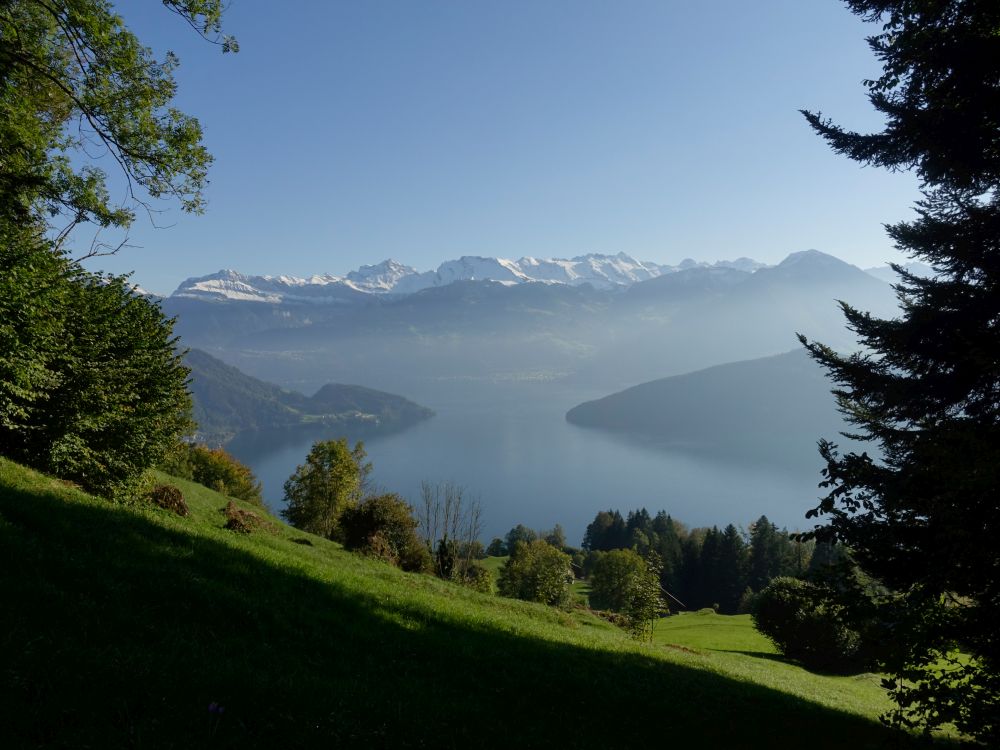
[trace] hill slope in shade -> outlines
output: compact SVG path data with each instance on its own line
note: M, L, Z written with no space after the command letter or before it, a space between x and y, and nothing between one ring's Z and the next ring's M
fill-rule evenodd
M644 383L600 399L580 404L569 411L566 417L571 423L649 437L672 444L707 449L737 450L754 455L780 454L788 449L814 451L816 442L820 437L836 438L845 425L836 408L829 381L822 370L801 349L780 355L728 364Z
M224 497L192 483L161 477L182 489L192 512L186 519L150 507L112 505L0 458L0 633L0 690L6 747L95 747L648 747L662 744L663 736L702 747L798 748L807 736L811 748L879 748L893 736L874 719L888 705L874 684L861 700L843 698L857 693L856 678L829 678L793 666L772 672L775 657L639 643L582 610L565 611L483 595L431 577L405 573L274 521L273 533L236 534L222 529Z
M225 442L239 433L254 430L282 429L317 424L341 425L362 424L373 427L403 426L432 416L432 411L400 396L355 385L327 384L310 397L252 377L201 350L193 349L186 354L185 362L191 369L190 389L193 397L195 418L199 426L199 437L209 442Z

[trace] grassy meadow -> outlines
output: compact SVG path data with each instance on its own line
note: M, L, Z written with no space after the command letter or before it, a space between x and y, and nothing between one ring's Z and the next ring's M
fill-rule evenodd
M693 614L666 619L657 625L653 643L640 643L581 608L564 611L481 594L431 577L404 573L283 525L244 536L224 529L220 510L229 500L198 485L170 478L183 492L192 514L182 518L154 507L114 505L0 458L0 745L7 747L530 747L638 747L686 742L705 747L879 748L899 740L905 747L916 741L893 735L873 719L885 704L874 679L818 676L781 660L745 619Z

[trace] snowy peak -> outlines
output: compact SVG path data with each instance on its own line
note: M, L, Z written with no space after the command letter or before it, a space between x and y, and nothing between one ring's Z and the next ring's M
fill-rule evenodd
M245 301L277 304L288 302L327 304L348 302L378 295L408 295L428 288L444 286L457 281L493 281L511 285L527 283L562 284L573 286L589 284L598 289L626 288L638 283L689 268L720 268L755 271L764 265L747 258L709 264L686 260L676 267L640 261L623 252L614 255L588 254L566 259L544 259L524 256L518 260L468 255L442 263L436 270L422 272L391 259L372 265L366 265L343 276L325 274L302 278L291 276L249 276L228 268L203 277L189 278L171 296L212 301Z
M517 263L508 259L474 256L463 256L457 260L447 261L439 266L435 286L443 285L461 280L477 281L482 280L519 283L533 280L520 270Z
M403 279L417 274L416 269L402 264L389 258L379 264L361 266L358 270L348 273L344 280L358 290L376 293L393 291Z
M283 275L279 276L250 276L228 269L207 276L191 278L182 283L171 296L177 298L192 298L213 301L244 301L276 304L286 301L297 301L323 303L345 302L364 294L340 277L327 274L303 278Z

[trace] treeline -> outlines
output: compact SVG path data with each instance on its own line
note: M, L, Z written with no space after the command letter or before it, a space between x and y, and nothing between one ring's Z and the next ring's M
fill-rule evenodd
M829 555L828 549L817 550L814 541L801 542L785 529L780 529L763 515L744 532L731 523L721 530L717 527L689 529L662 510L653 516L643 507L624 516L617 510L600 511L587 527L583 540L583 571L588 575L602 555L612 550L631 549L648 561L653 561L660 570L660 583L671 598L673 608L690 609L713 608L726 615L748 611L753 594L762 590L772 579L783 576L800 577L809 574L812 566L822 564Z

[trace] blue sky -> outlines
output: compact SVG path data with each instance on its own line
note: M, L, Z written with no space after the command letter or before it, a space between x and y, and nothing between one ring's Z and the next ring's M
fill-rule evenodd
M907 218L917 194L914 177L864 168L830 152L796 110L817 109L850 127L878 128L860 81L880 72L863 39L872 30L834 0L691 1L669 0L326 0L231 0L225 27L242 43L239 55L227 56L200 40L156 2L118 3L132 29L158 53L172 48L181 58L177 104L203 122L206 143L215 157L205 216L187 216L173 206L157 217L158 229L142 215L130 234L134 247L90 265L118 272L134 271L135 282L167 294L184 278L228 268L259 274L339 273L391 257L424 270L462 254L557 257L620 251L656 262L748 256L774 263L792 251L815 247L863 267L897 259L881 224Z

